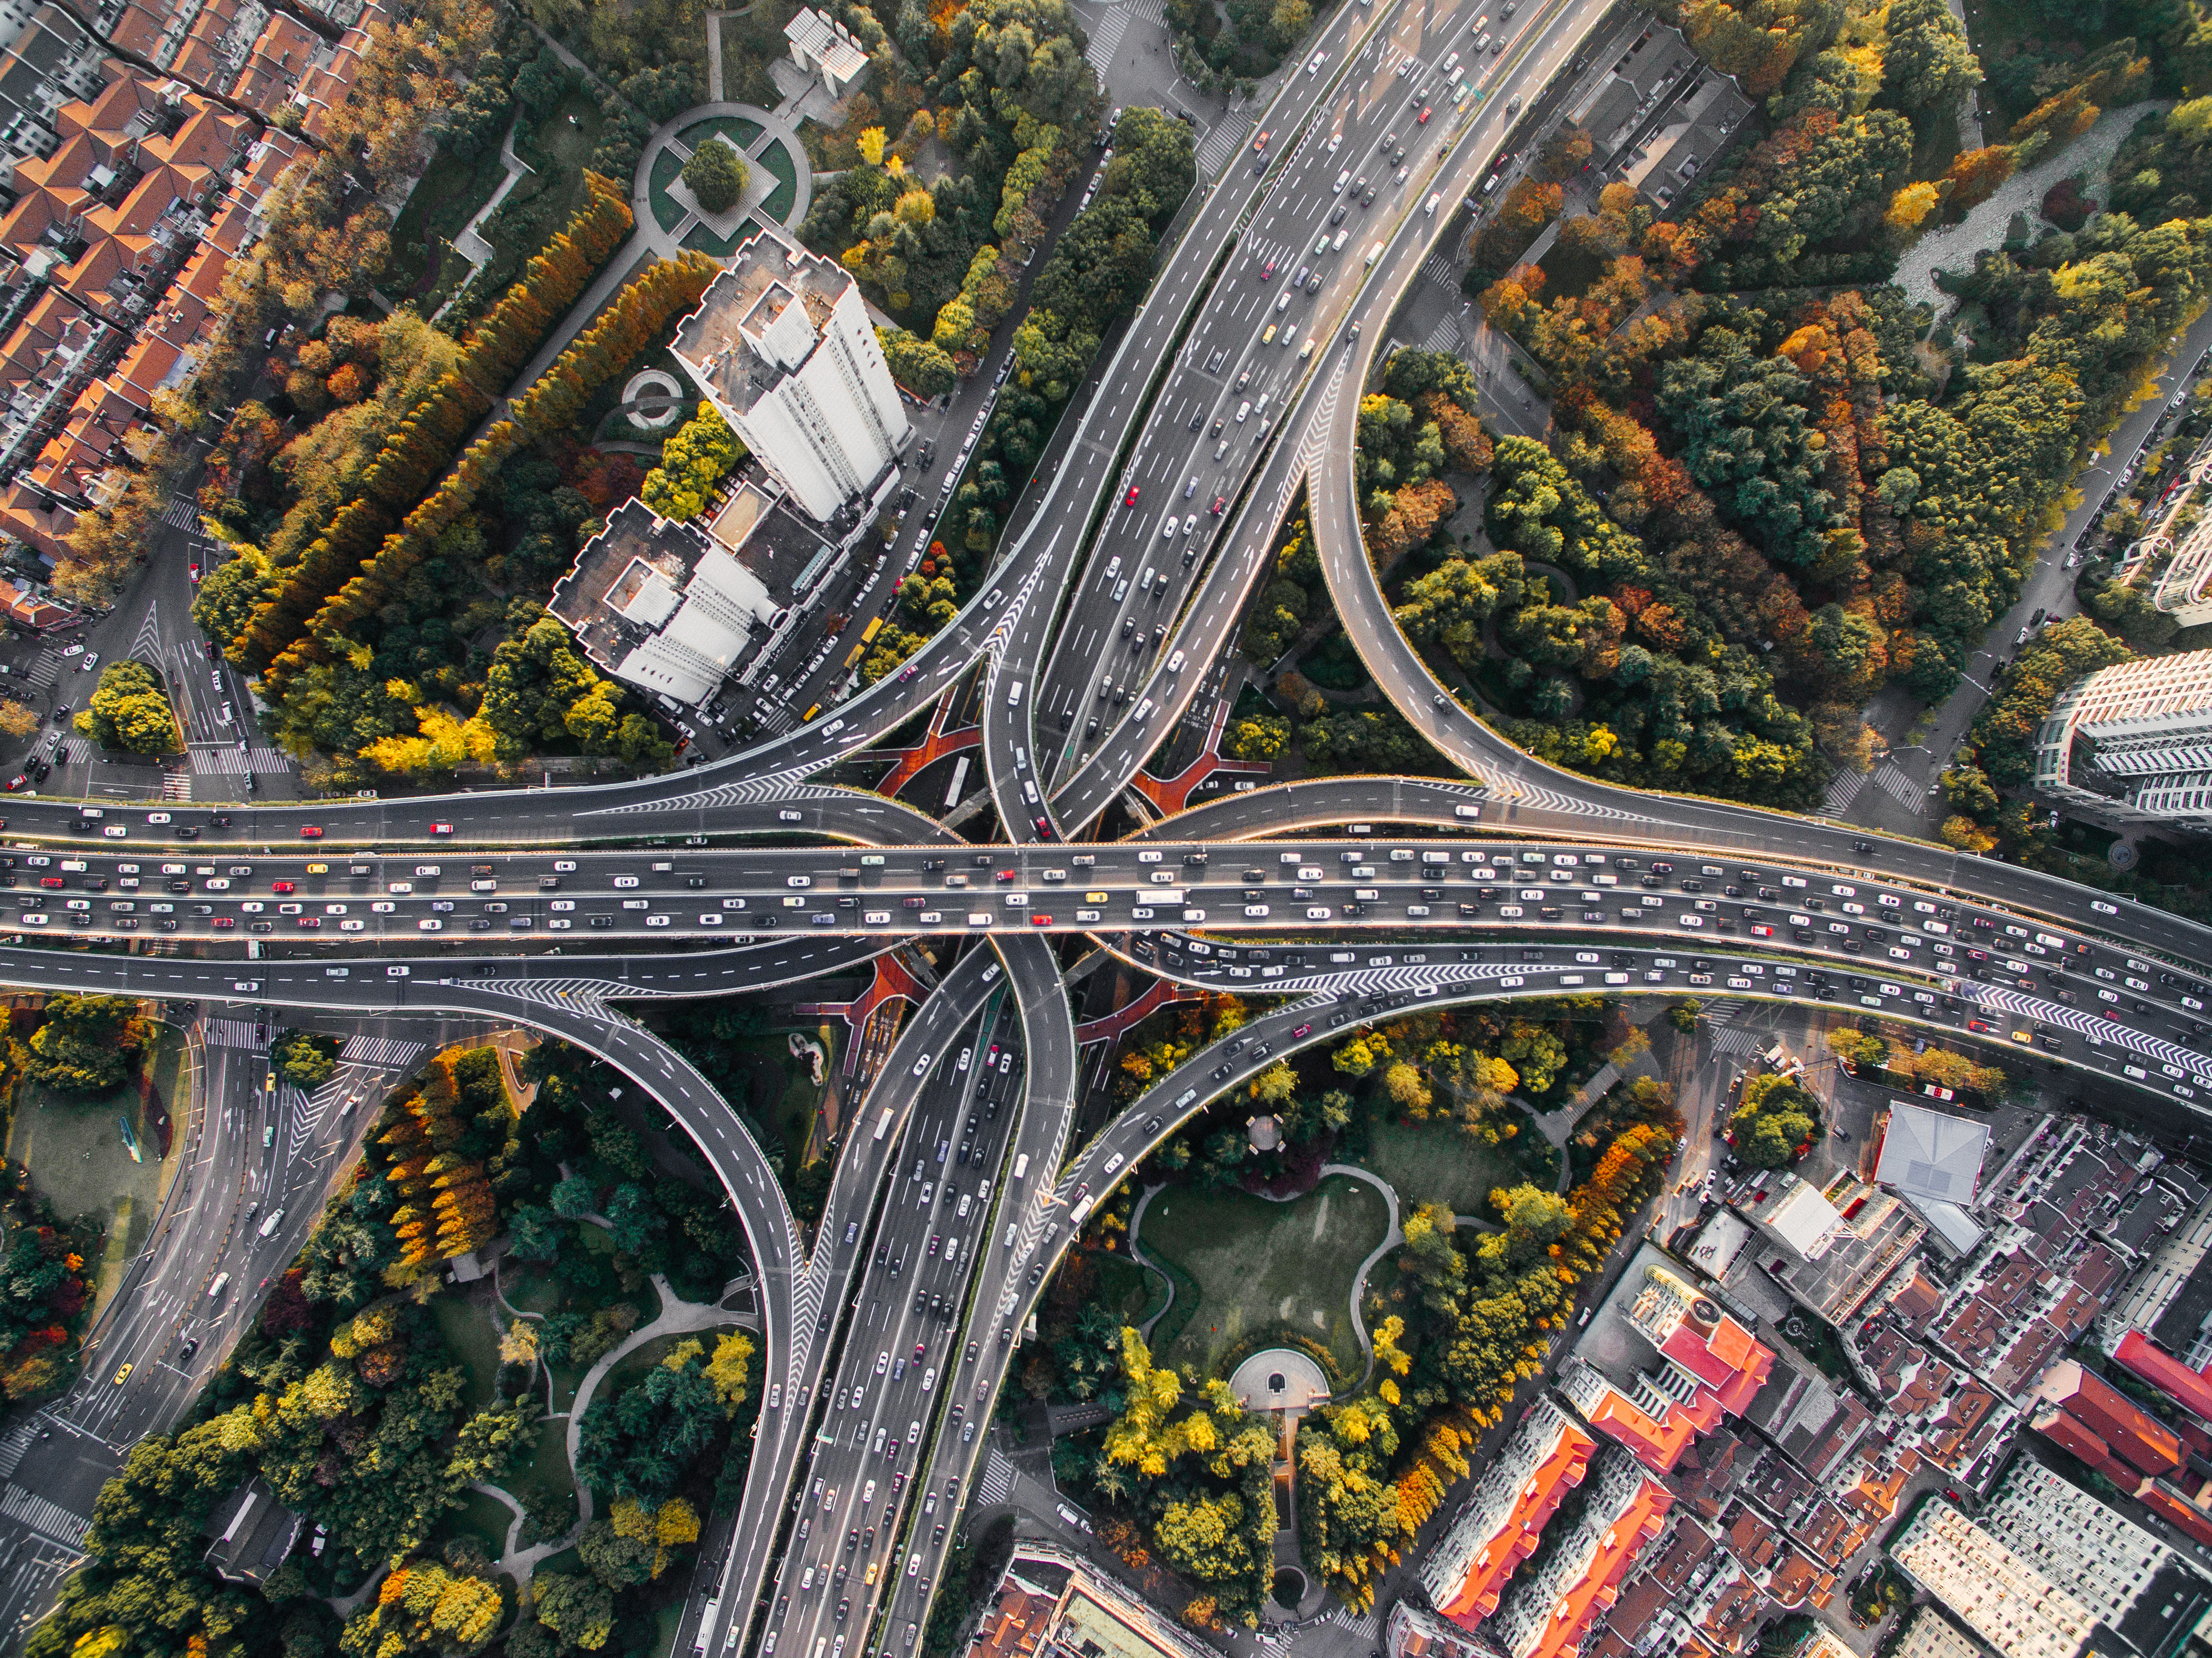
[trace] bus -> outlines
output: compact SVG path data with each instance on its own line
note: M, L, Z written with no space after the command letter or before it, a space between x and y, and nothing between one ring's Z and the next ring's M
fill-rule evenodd
M865 643L855 645L844 659L842 665L844 671L849 671L857 667L866 650L866 647Z
M818 703L810 707L802 717L801 720L802 724L812 721L821 713L821 707Z
M887 1108L883 1113L873 1139L878 1141L884 1139L893 1118L893 1111Z
M878 616L869 622L860 636L861 643L865 645L872 641L884 625L884 617Z

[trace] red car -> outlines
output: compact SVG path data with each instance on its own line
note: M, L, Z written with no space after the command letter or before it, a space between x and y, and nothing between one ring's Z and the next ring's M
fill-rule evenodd
M1213 515L1220 515L1224 511L1225 505L1225 496L1217 496L1212 504L1211 510Z
M1265 282L1270 280L1277 269L1277 261L1270 260L1264 265L1261 274L1261 281Z
M221 916L213 919L210 924L214 929L234 929L237 924L234 918L228 916Z
M321 917L302 915L295 919L295 926L303 929L319 929L322 924Z
M323 837L324 832L320 826L305 825L300 829L300 837L305 839L319 839Z
M442 822L433 822L430 826L430 833L438 835L450 835L454 832L453 823Z
M9 780L6 786L7 792L16 792L25 788L27 780L24 774L18 774Z
M1139 492L1139 487L1133 485L1129 489L1125 498L1125 507L1133 506L1137 501Z
M997 871L995 877L996 881L1002 884L1012 883L1016 879L1018 872L1011 868Z
M296 890L296 884L289 880L278 880L272 884L272 892L278 894L290 894Z
M1038 926L1050 926L1054 920L1049 914L1034 914L1031 918L1033 925Z
M1430 119L1433 112L1433 106L1424 106L1417 118L1417 124L1426 124Z

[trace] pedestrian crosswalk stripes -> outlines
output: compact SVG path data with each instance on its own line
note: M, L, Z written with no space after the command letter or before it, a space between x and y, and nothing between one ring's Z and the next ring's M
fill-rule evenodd
M1725 998L1705 1003L1700 1011L1703 1020L1716 1030L1729 1023L1744 1005L1742 998Z
M265 1040L256 1037L257 1027L252 1021L208 1017L201 1022L202 1040L210 1046L250 1051L257 1050L265 1045Z
M194 748L189 752L192 773L202 775L240 775L250 770L258 775L281 774L288 771L290 764L281 752L268 749L255 749L242 752L233 745L221 748Z
M349 1038L339 1056L343 1063L374 1068L403 1072L411 1069L425 1049L422 1044L382 1037L356 1035Z
M1460 341L1460 331L1457 319L1448 314L1439 323L1425 342L1425 349L1432 352L1452 352L1456 350Z
M172 500L161 516L161 522L169 527L190 531L198 528L199 511L196 499L191 495L180 495Z
M1458 286L1455 263L1449 253L1439 252L1431 256L1423 263L1422 273L1425 277L1443 287L1455 290Z
M1213 129L1197 149L1194 165L1201 179L1217 176L1228 163L1253 128L1251 122L1224 119Z
M1839 815L1848 809L1866 781L1865 774L1852 771L1839 772L1832 780L1823 803L1823 811L1831 816Z
M1893 762L1884 764L1875 774L1875 782L1903 808L1917 812L1923 803L1923 789Z
M1763 1038L1757 1033L1743 1029L1724 1029L1710 1032L1711 1047L1716 1054L1748 1056L1759 1051Z
M1102 19L1092 32L1085 53L1086 61L1103 76L1112 64L1121 39L1128 22L1131 8L1126 5L1115 8Z
M191 798L191 774L184 771L170 770L164 774L162 795L165 799L177 801L189 801Z
M27 1417L13 1425L0 1441L0 1479L12 1475L30 1446L37 1437L40 1424L35 1417Z
M0 1493L0 1513L21 1523L47 1540L74 1549L79 1548L90 1520L75 1515L44 1497L11 1485Z
M27 687L33 689L45 689L53 685L59 677L63 659L58 650L46 649L26 668L22 677Z
M994 1446L988 1452L984 1470L976 1486L976 1500L986 1506L1004 1502L1011 1491L1016 1471L1013 1465Z

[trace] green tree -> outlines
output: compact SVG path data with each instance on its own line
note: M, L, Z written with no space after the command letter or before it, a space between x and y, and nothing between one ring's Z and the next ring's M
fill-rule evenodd
M647 475L639 494L645 505L663 519L688 521L703 510L716 488L747 452L713 403L702 399L694 417L664 442L660 462Z
M950 354L932 340L921 338L902 328L889 329L878 328L876 332L894 380L921 398L935 398L953 388L958 372Z
M103 1094L120 1085L132 1071L149 1033L135 999L120 996L64 994L55 995L46 1005L42 1023L31 1037L26 1073L33 1080L64 1093Z
M75 718L76 730L104 748L149 754L171 752L177 745L175 720L155 671L138 662L125 660L107 665L85 709Z
M1982 79L1980 66L1962 27L1942 0L1892 0L1883 17L1887 39L1881 52L1883 94L1907 112L1926 111L1948 116L1959 100Z
M1811 1139L1818 1128L1819 1102L1802 1087L1773 1072L1749 1078L1744 1085L1741 1100L1729 1121L1737 1154L1753 1167L1783 1168L1796 1161L1799 1148Z
M748 183L748 168L732 145L714 136L700 143L682 168L681 177L705 211L714 215L726 212L742 199Z
M280 1076L297 1088L311 1092L335 1075L341 1044L334 1038L297 1029L278 1038L271 1051L271 1063Z

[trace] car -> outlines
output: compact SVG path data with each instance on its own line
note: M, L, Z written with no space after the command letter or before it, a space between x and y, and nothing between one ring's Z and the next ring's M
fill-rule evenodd
M149 813L146 821L149 825L167 825L173 821L171 814L164 811Z
M1418 124L1426 124L1431 118L1433 113L1433 107L1429 106L1424 106L1416 118Z
M279 895L289 895L296 891L296 884L289 880L277 880L272 884L271 892Z
M23 774L19 773L10 779L6 786L7 792L17 792L25 788L27 781L27 776Z
M103 827L103 837L120 839L127 836L127 827L121 824L110 824Z
M302 825L300 829L300 839L322 839L325 832L321 827L312 825Z
M1271 259L1266 263L1261 273L1261 281L1265 282L1270 280L1278 268L1278 263ZM1263 143L1267 135L1261 134L1261 140Z
M1127 491L1124 501L1125 507L1132 507L1136 504L1140 492L1140 486L1132 485Z
M65 647L61 653L66 658L78 655L83 653L85 647L82 642L75 642Z
M429 832L434 835L450 835L454 833L453 826L451 823L434 821L429 827Z
M78 671L88 671L97 666L100 659L100 653L88 651L82 656L78 664Z
M133 1363L125 1362L118 1370L113 1379L114 1385L120 1386L125 1382L131 1373L134 1367Z

